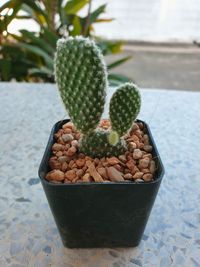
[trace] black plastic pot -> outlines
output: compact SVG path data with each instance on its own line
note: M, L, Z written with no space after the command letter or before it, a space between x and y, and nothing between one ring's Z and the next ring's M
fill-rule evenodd
M56 122L52 130L39 170L39 175L47 198L63 242L64 246L72 248L116 247L133 247L138 245L141 239L156 196L164 173L164 169L148 126L143 121L153 147L153 153L156 159L157 170L155 176L155 180L151 182L145 183L122 182L120 183L88 183L66 184L56 184L50 183L44 179L45 175L49 171L48 162L51 155L51 148L54 142L54 133L58 131L67 120Z

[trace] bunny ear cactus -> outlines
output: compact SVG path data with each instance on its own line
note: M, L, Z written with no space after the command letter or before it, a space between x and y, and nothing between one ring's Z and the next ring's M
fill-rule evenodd
M112 130L105 130L97 128L99 122L102 115L105 103L106 91L108 84L106 66L101 52L94 42L87 38L79 37L71 38L67 39L60 39L57 44L57 50L55 58L55 77L57 82L61 97L72 121L76 127L82 134L79 144L79 150L88 155L93 157L116 156L122 154L127 150L126 143L123 136L131 127L139 112L141 103L141 99L139 91L135 85L131 83L127 83L119 87L112 97L110 103L110 109L109 111Z
M136 86L134 84L130 83L125 83L124 85L120 86L117 90L113 95L110 101L110 105L109 112L112 128L115 131L121 136L123 135L129 130L137 116L140 110L141 102L141 98L140 93Z
M60 39L57 44L57 51L55 59L55 75L62 99L71 119L76 127L79 131L86 134L96 128L97 125L100 119L104 108L107 84L107 72L103 57L99 49L94 42L85 38L79 37L71 38L67 39Z

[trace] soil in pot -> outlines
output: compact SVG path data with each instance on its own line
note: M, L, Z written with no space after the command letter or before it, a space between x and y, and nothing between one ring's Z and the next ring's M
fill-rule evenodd
M156 169L156 165L152 153L152 147L149 142L149 138L145 130L145 128L142 122L135 122L129 132L124 137L128 146L128 150L122 155L115 157L92 158L78 151L78 141L82 135L75 128L72 122L68 122L61 127L54 136L55 142L52 147L52 156L50 157L49 164L50 169L45 178L52 183L60 183L107 182L134 182L138 183L150 182L153 180ZM105 129L110 129L110 121L106 119L102 119L98 127Z

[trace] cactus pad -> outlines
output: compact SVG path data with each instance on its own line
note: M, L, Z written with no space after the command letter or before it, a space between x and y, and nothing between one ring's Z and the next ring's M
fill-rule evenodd
M64 39L60 39L57 44L57 50L55 58L55 75L61 97L72 121L78 130L83 133L87 133L95 129L101 117L104 107L107 84L107 73L103 57L99 49L95 44L95 43L87 38L79 37Z
M140 93L136 86L134 84L130 83L125 83L124 85L120 86L116 92L113 95L110 101L110 105L109 112L112 128L115 131L121 136L123 135L129 130L137 116L140 110L141 102L141 98Z

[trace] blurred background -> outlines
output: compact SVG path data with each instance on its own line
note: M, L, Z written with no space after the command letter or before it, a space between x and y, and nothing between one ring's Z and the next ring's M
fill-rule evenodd
M116 85L122 82L132 80L142 87L200 91L200 0L139 0L106 0L37 0L33 1L29 0L1 0L0 5L0 80L7 81L48 82L54 82L53 73L53 57L57 39L62 36L77 35L89 36L95 39L105 55L108 66L110 84Z

